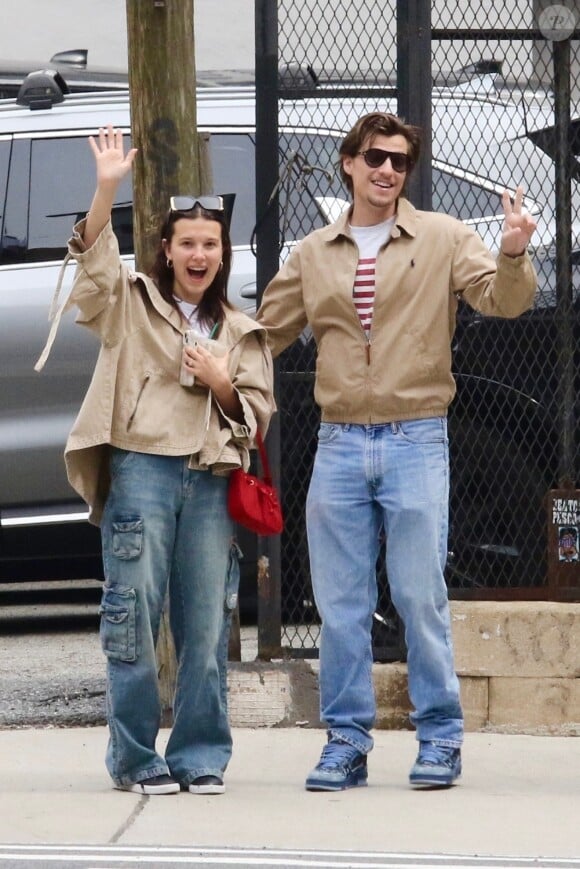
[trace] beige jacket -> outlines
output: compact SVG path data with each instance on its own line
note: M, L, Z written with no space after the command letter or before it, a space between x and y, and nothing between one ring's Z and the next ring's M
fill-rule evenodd
M271 348L275 356L292 343L309 323L317 345L315 397L326 422L370 424L445 415L456 390L451 370L451 346L459 297L487 316L515 317L533 305L537 277L528 254L512 259L500 254L495 262L479 236L462 222L444 214L418 211L408 201L401 198L390 242L381 249L376 260L376 294L370 341L365 336L353 303L353 288L359 251L350 233L347 213L332 225L315 231L299 243L266 289L256 320L266 327Z
M257 427L264 435L275 406L273 398L273 367L264 329L240 311L225 310L225 320L217 340L228 347L230 374L243 408L244 420L241 424L227 417L205 386L182 387L179 381L184 326L179 312L162 297L153 281L144 275L130 271L120 258L116 238L109 223L88 251L82 241L83 221L76 225L68 249L78 266L70 296L59 313L75 305L80 309L76 320L98 335L102 344L90 386L66 445L65 458L69 481L90 507L90 521L98 525L109 487L108 445L132 451L175 456L189 456L189 467L224 474L241 465L246 468ZM42 368L54 337L53 333L37 367Z

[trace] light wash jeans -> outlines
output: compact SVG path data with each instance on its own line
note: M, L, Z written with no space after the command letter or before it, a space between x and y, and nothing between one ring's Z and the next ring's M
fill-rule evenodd
M322 621L320 652L320 688L321 716L331 735L339 736L366 754L374 746L370 731L375 721L376 707L373 687L371 627L377 600L376 564L379 551L379 534L384 523L386 535L386 566L392 601L404 624L408 656L409 694L414 710L410 716L418 739L456 747L463 742L463 722L458 681L454 669L447 592L443 574L447 553L449 477L447 422L443 417L380 425L320 424L317 452L307 500L307 528L314 596Z
M115 784L126 785L168 772L185 787L200 775L222 775L231 756L232 742L227 713L227 650L231 615L237 600L239 569L237 546L233 542L233 525L227 511L227 478L187 469L188 458L151 455L114 449L111 456L111 486L101 525L105 578L101 608L101 643L107 659L107 715L110 733L106 757L107 768ZM155 648L167 587L169 591L169 613L178 666L173 711L173 725L164 758L155 750L161 715Z

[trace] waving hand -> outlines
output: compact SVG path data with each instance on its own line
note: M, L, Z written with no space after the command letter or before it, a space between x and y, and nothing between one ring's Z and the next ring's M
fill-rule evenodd
M98 141L94 136L89 136L89 144L95 159L97 179L96 191L88 214L84 232L84 240L87 247L92 245L110 218L118 186L124 177L130 172L137 150L131 147L125 155L122 131L114 129L111 124L99 130Z

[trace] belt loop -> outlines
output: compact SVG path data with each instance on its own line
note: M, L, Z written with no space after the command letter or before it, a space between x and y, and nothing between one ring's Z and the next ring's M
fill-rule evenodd
M399 426L397 422L391 422L390 425L392 434L395 435L397 434L399 430Z

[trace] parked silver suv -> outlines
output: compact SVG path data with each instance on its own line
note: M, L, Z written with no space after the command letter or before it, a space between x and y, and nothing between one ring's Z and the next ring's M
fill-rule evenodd
M25 79L17 99L0 101L0 574L6 561L5 579L27 574L31 554L43 554L45 572L49 567L50 537L64 554L74 549L73 570L77 570L85 552L95 550L95 535L81 522L70 535L70 523L84 519L86 511L66 481L62 455L64 443L85 392L98 350L94 337L74 324L74 314L64 317L49 360L40 376L33 368L48 334L47 315L73 223L87 212L94 189L94 166L86 138L108 122L130 135L128 91L62 94L62 74L44 70ZM255 102L253 86L200 87L197 102L198 128L210 133L210 156L216 192L236 194L231 227L235 255L228 294L233 303L253 315L256 307L255 257L251 247L255 222ZM336 151L336 135L286 128L281 131L281 147L286 153L308 152L313 160L330 165ZM113 223L124 258L133 259L132 222L132 188L130 178L119 189L113 213ZM325 221L315 198L291 191L287 239L300 237L297 216L311 228ZM325 178L328 191L344 196L340 183ZM73 265L66 269L62 291L65 295L73 276ZM26 562L22 570L16 569L15 560ZM29 530L40 529L32 538ZM64 565L54 569L60 575Z

